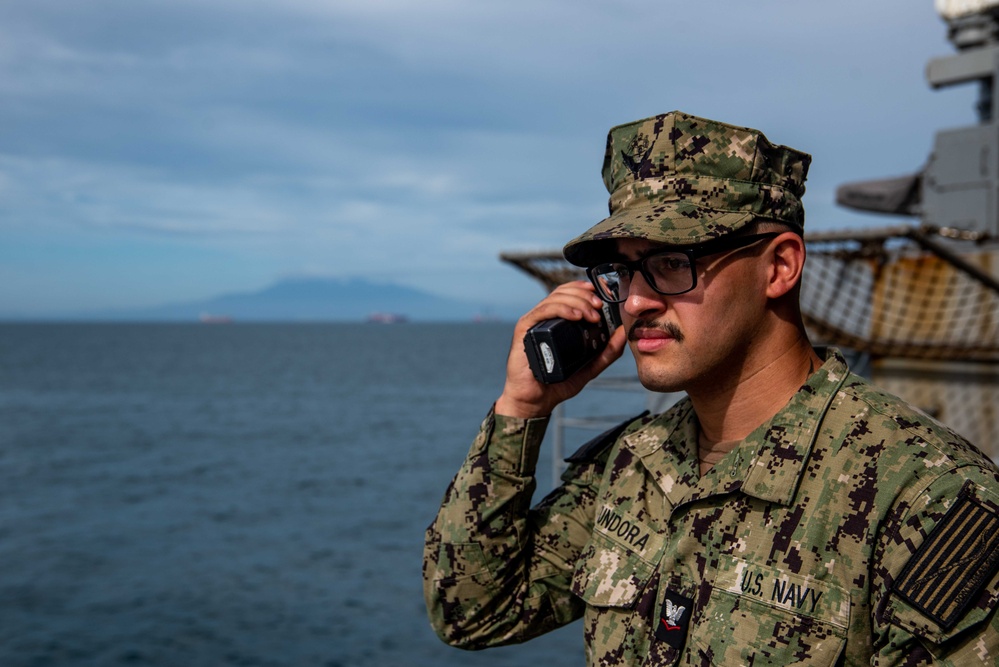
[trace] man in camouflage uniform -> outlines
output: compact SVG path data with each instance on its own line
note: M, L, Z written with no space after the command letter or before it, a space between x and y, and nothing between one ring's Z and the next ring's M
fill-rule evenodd
M568 261L591 268L591 281L562 285L517 323L504 387L427 533L424 589L433 627L451 645L472 649L523 641L582 617L588 665L999 665L999 473L991 461L953 432L850 372L836 350L814 350L806 338L797 300L804 258L802 192L810 156L770 142L759 132L674 112L611 129L603 171L612 214L564 247ZM661 415L639 417L593 440L572 456L561 486L531 509L538 452L550 412L618 358L629 343L644 386L657 391L686 391L687 397ZM598 321L597 285L619 301L624 321L599 359L565 382L545 386L534 380L520 342L529 326L552 317Z

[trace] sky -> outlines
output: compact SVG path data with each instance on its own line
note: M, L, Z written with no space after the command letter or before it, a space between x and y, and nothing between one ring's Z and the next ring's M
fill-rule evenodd
M975 124L973 85L933 92L924 79L928 60L954 52L931 0L756 1L428 0L34 0L0 5L0 318L44 318L82 311L157 305L260 289L287 277L365 277L480 303L529 306L545 294L539 284L498 259L501 251L555 249L606 215L607 195L599 174L609 127L674 109L764 131L768 138L814 155L805 197L806 229L829 230L897 224L900 220L856 213L834 205L835 188L842 183L916 172L926 161L937 129Z

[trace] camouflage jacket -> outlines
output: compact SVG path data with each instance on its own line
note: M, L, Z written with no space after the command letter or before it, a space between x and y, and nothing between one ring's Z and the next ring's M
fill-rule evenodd
M582 617L588 665L999 665L999 472L992 462L954 433L848 371L843 359L834 352L786 406L702 477L698 473L696 416L686 399L661 415L636 419L590 444L571 458L562 485L531 509L535 465L547 421L487 417L438 514L427 532L424 565L425 594L433 627L447 643L470 649L522 641Z

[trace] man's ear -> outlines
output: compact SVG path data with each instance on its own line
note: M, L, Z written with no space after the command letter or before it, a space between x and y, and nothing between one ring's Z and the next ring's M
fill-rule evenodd
M786 232L775 238L771 249L767 289L766 296L772 299L780 298L795 288L799 283L802 276L806 252L804 242L801 236L792 232Z

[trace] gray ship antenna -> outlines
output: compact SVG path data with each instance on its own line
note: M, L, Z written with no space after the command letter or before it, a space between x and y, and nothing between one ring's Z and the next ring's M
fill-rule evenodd
M948 38L959 52L956 56L935 59L927 66L927 80L935 88L975 81L979 83L980 91L977 109L980 122L987 123L992 119L995 75L999 53L999 0L936 0L936 9L948 26Z

